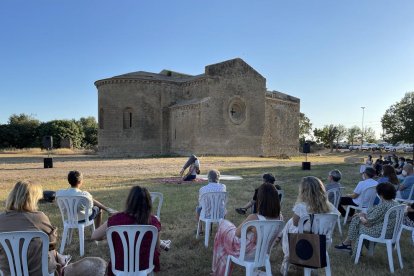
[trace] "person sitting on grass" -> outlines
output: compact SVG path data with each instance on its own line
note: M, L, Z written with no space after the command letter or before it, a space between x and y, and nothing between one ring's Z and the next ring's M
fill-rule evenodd
M373 179L376 173L374 169L370 167L367 167L364 172L362 176L364 180L359 182L354 190L352 194L345 195L344 197L341 197L338 210L344 218L346 213L344 206L350 205L355 206L367 206L369 198L366 198L366 202L362 202L363 199L359 196L367 189L375 186L379 183ZM349 216L353 216L355 210L352 208L350 208Z
M109 227L120 225L150 225L154 226L158 229L158 233L161 229L161 224L157 217L151 214L152 208L152 202L150 193L147 189L139 186L132 187L126 200L125 210L123 212L119 212L109 217L107 221L94 231L92 235L92 240L101 240L106 239L106 232ZM149 255L152 238L151 234L146 234L142 241L139 256L135 256L140 259L140 270L146 270L149 266ZM123 251L123 246L120 237L113 234L113 241L115 253L115 266L117 270L124 270L124 254L116 254ZM153 271L158 272L160 269L160 262L159 258L161 245L160 240L160 235L158 234L157 244L154 253L153 263L155 267ZM108 264L107 275L114 275L112 270L111 261Z
M219 183L220 177L220 172L217 170L210 170L208 173L208 179L209 183L199 189L198 205L196 208L196 220L198 223L200 216L200 214L202 209L201 204L201 200L202 196L206 193L213 192L226 192L226 185ZM203 233L202 228L202 224L200 224L199 234L202 235Z
M185 164L180 172L180 176L181 176L183 181L192 181L196 179L198 173L199 175L200 173L200 162L198 158L193 154L194 155L191 155ZM184 176L184 173L187 168L188 168L188 170L186 174Z
M214 241L212 269L212 275L220 276L224 275L226 267L227 258L229 255L234 256L240 256L241 236L241 231L242 227L247 221L258 220L276 219L283 220L280 209L280 205L278 193L274 185L267 183L263 183L258 189L257 197L258 213L256 214L251 214L237 227L229 221L224 219L220 222ZM247 241L246 250L246 255L252 254L255 251L256 247L255 241L256 229L248 229L246 243ZM279 233L274 233L274 239L278 234ZM230 275L231 273L231 266L230 268Z
M256 213L257 211L257 203L256 205L257 198L258 188L256 188L254 193L253 198L242 207L238 208L235 209L238 214L246 214L247 209L252 207L253 205L253 213ZM274 185L275 179L275 177L270 173L265 173L262 177L263 179L263 183L266 183ZM281 188L279 185L275 185L276 189L281 190ZM281 199L279 194L279 200Z
M299 186L299 190L297 199L293 209L294 214L290 220L286 224L283 230L282 241L282 247L284 256L280 270L282 275L287 275L289 268L289 246L288 233L298 233L298 224L301 217L311 214L335 214L339 215L338 211L332 203L330 203L327 197L325 188L322 182L319 178L313 176L309 176L303 178ZM310 223L306 223L304 227L305 232L310 230Z
M356 251L352 244L357 244L360 234L367 234L373 237L379 237L381 233L386 212L391 208L398 205L398 203L394 201L396 195L396 191L394 185L388 182L377 184L376 189L377 193L381 199L380 203L369 210L366 214L361 212L353 216L349 226L348 237L339 245L335 245L335 249L353 253L351 258L355 258ZM386 238L390 238L393 234L394 227L392 226L387 229ZM395 216L390 216L388 223L392 225L395 224Z
M113 213L114 211L93 198L89 192L80 190L83 185L83 175L81 172L74 170L76 171L70 171L67 178L69 183L71 187L67 189L58 190L55 197L64 196L83 196L88 197L89 201L93 203L93 207L89 210L89 214L91 214L89 218L90 220L95 219L95 227L100 227L102 220L102 209L109 213ZM85 216L85 206L83 205L82 209L78 210L78 217L81 218Z

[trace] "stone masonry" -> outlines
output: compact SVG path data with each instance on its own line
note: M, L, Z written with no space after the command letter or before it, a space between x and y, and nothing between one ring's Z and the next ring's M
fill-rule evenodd
M232 155L265 156L289 155L298 152L300 99L275 91L266 91L266 79L241 59L237 58L205 67L205 73L193 76L165 70L157 74L141 71L130 73L96 81L95 84L98 90L99 127L98 136L98 145L100 156L141 156L174 154L185 155L192 153L199 155Z

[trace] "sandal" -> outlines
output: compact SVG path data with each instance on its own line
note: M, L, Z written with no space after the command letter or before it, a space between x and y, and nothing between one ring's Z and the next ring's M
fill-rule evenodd
M343 243L340 244L342 245L337 245L336 244L335 249L348 252L352 252L352 250L351 245L346 245Z
M239 214L243 215L246 214L247 209L245 208L236 208L235 211Z

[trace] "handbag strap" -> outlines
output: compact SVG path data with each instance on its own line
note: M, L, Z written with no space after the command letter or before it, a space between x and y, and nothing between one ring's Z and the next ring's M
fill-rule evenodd
M310 233L313 233L313 226L314 218L314 214L309 214L310 220Z

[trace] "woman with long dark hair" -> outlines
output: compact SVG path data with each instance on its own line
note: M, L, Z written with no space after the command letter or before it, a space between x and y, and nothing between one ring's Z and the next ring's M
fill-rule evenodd
M135 186L131 188L126 201L125 211L117 213L108 218L108 221L95 230L92 235L92 240L101 240L106 238L106 231L109 227L119 225L154 225L160 232L161 228L161 224L157 217L151 214L152 206L151 196L148 190L139 186ZM143 270L149 267L148 261L149 259L148 253L149 254L152 237L150 233L149 233L144 236L141 246L140 255L140 270ZM154 271L156 272L160 270L160 264L159 260L160 250L160 238L158 234L157 245L154 254ZM116 254L115 256L116 262L115 267L121 271L123 268L123 254ZM123 247L119 237L114 237L113 241L115 250L115 252L121 252ZM109 261L108 268L108 275L114 275L111 269L111 264Z
M396 171L393 166L387 164L382 167L382 174L383 176L377 180L379 184L380 183L383 183L388 182L394 185L394 186L398 191L398 189L400 182L397 177Z

